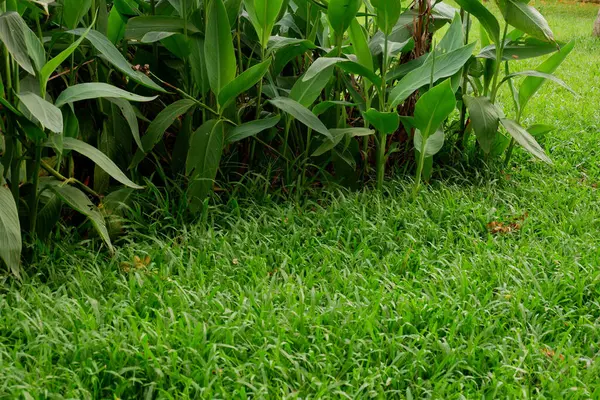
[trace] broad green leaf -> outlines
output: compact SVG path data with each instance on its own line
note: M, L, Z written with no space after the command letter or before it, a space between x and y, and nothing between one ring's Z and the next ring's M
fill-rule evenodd
M519 100L521 108L524 109L527 104L544 83L545 79L540 77L530 76L524 79L519 89ZM574 48L575 42L573 41L563 47L561 50L554 54L541 64L536 70L541 73L550 74L554 73Z
M225 7L227 11L230 26L234 26L239 15L242 0L224 0Z
M226 137L226 141L229 143L233 143L242 140L246 138L255 136L259 133L272 128L280 121L280 116L276 116L268 118L249 122L244 124L237 126L229 131Z
M99 167L119 182L134 189L142 189L143 187L136 184L129 179L112 160L99 150L88 144L75 138L65 137L63 140L63 148L66 150L72 150L90 159ZM46 145L52 146L51 142Z
M338 106L351 107L356 106L356 104L350 102L344 101L338 101L328 100L326 101L322 101L315 105L312 110L313 114L317 116L321 115L332 107Z
M414 119L415 127L420 130L422 135L425 140L435 133L456 107L456 101L450 80L447 80L442 83L434 87L420 97L415 106Z
M118 98L108 98L107 100L111 102L117 106L121 111L131 130L131 132L135 142L138 146L140 150L143 150L143 145L140 137L138 120L134 109L132 105L126 100Z
M533 136L540 136L555 130L556 129L554 126L542 124L536 124L531 126L526 130Z
M55 57L50 60L41 68L40 75L40 80L42 85L42 91L45 92L45 87L52 73L73 53L84 39L89 32L92 26L83 31L79 39L74 42L64 50ZM91 23L93 25L95 21Z
M222 0L210 0L207 11L207 16L205 44L205 54L210 54L210 61L206 63L208 78L213 93L218 97L221 90L236 77L236 60L231 32L225 7Z
M526 71L521 71L509 74L503 78L502 82L508 81L510 79L517 77L530 77L539 78L545 80L551 81L555 83L564 88L576 96L576 92L572 89L561 79L551 74L538 71L534 70L528 70Z
M552 42L555 41L554 36L546 20L538 10L524 2L517 0L504 0L504 8L503 13L506 20L510 25L536 38Z
M330 24L335 33L340 37L343 36L346 31L349 27L352 21L354 21L359 10L362 4L362 0L329 0L327 12L327 16Z
M500 35L500 24L494 15L478 0L456 0L456 2L459 6L479 20L480 23L494 43L500 43L501 40Z
M133 158L129 167L130 170L134 168L144 159L146 154L150 153L154 147L161 139L165 132L179 117L183 115L196 105L195 101L184 99L171 104L161 111L149 125L146 134L142 138L142 149L137 150Z
M53 132L57 133L61 133L63 129L63 119L61 111L55 106L33 93L29 92L25 92L18 95L21 102L34 117L41 123L43 127L48 129Z
M225 140L224 135L224 130L225 126L222 120L210 120L202 125L192 136L186 164L186 171L190 178L190 183L188 191L188 195L190 198L192 211L196 211L199 205L211 192L218 170Z
M35 75L37 70L39 70L44 61L45 53L42 45L35 35L17 12L6 12L0 16L0 41L7 49L18 64L31 75Z
M271 59L269 59L248 69L224 87L219 94L219 103L221 108L226 107L231 100L233 100L242 93L248 90L257 84L267 72L271 64Z
M198 91L201 96L205 95L210 89L206 64L207 59L206 59L204 51L204 39L195 36L190 39L190 60L192 76L194 82Z
M439 129L433 134L428 137L425 144L423 146L423 137L420 130L416 129L414 136L414 146L418 153L424 148L424 156L427 158L431 157L435 155L442 149L445 139L445 135L443 129Z
M179 17L167 16L142 16L138 17L130 18L127 23L125 33L125 39L130 40L141 40L148 32L164 32L183 33L186 27L185 21ZM189 34L195 34L200 32L196 26L188 21L187 28ZM227 27L229 30L229 26L227 22Z
M282 8L284 1L282 0L244 0L244 4L250 20L258 36L260 44L264 49L268 44L272 30Z
M359 64L372 71L374 71L374 67L373 58L368 45L367 34L363 26L359 24L357 20L353 19L350 25L349 32L350 40Z
M389 102L390 106L394 108L400 104L417 90L431 82L432 68L434 69L434 82L451 76L457 73L466 63L471 58L475 43L472 43L458 49L435 58L434 62L431 56L422 66L415 69L405 75L391 92Z
M465 104L468 110L474 132L481 147L486 154L489 154L493 145L497 134L500 121L500 116L497 107L493 104L491 102L488 97L474 97L466 95L463 98Z
M536 157L547 163L552 164L551 159L547 156L545 152L535 139L526 129L519 125L516 121L508 119L501 119L500 122L517 143L518 143L530 153Z
M52 230L56 225L61 217L62 201L53 191L47 190L42 190L39 192L38 199L39 203L36 222L36 233L39 239L46 240L50 234Z
M401 0L370 0L375 9L377 14L376 18L379 29L386 35L389 36L392 32L398 21L402 12Z
M68 29L73 29L77 27L82 19L88 12L91 6L92 0L61 0L62 6L62 20Z
M556 52L557 50L556 44L543 41L533 38L527 38L524 42L508 43L504 48L502 60L504 61L525 60L523 59L536 58L548 54ZM496 60L496 44L491 44L491 45L484 47L476 57L481 58Z
M377 88L381 87L382 82L382 78L377 75L370 69L358 63L351 61L337 63L337 67L348 73L356 75L361 76L377 86Z
M289 98L278 97L268 101L278 108L287 113L308 127L321 134L331 139L332 139L331 133L329 131L325 126L312 112L302 105L294 100Z
M400 122L399 115L395 112L381 112L372 108L364 113L364 117L379 133L386 134L390 134L395 132L398 130Z
M98 52L99 51L106 60L122 73L144 86L160 92L165 92L165 90L163 89L142 72L134 70L131 65L109 39L100 33L94 30L90 30L86 37ZM82 29L76 29L68 32L81 37L86 32Z
M299 78L291 89L290 98L294 100L305 107L310 107L319 96L333 75L334 66L332 64L319 70L311 79L304 79L304 76Z
M140 41L141 42L146 44L153 43L157 42L172 36L176 35L180 35L180 34L173 32L149 32L144 35Z
M313 62L308 69L301 78L302 81L306 82L312 79L322 71L327 68L333 66L338 63L349 61L345 58L335 57L320 57Z
M105 219L98 209L81 190L58 181L52 180L53 182L46 183L46 187L58 195L62 201L63 201L73 209L87 217L92 223L98 233L108 247L111 252L115 252L114 251L106 225Z
M107 37L111 43L115 44L121 41L125 34L127 19L120 14L117 7L113 7L109 13L107 31Z
M341 142L344 137L361 137L375 135L375 131L365 128L341 128L339 129L332 129L330 130L333 140L327 139L318 147L312 155L313 157L317 157L322 155L327 152L333 149Z
M465 41L463 23L461 19L459 14L457 13L450 26L448 30L436 48L444 52L449 52L457 49L464 46Z
M147 97L134 94L123 90L114 86L104 83L96 82L94 83L84 83L71 86L64 90L55 101L55 106L60 107L65 104L85 100L100 98L120 98L136 102L146 102L151 101L157 98L157 96Z
M18 210L13 195L9 189L0 185L0 257L15 275L19 276L22 245L21 233Z

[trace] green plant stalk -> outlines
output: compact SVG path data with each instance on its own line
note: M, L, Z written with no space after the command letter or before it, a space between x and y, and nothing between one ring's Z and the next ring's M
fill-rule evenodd
M500 73L503 56L505 45L506 38L508 31L508 23L505 23L504 31L502 36L501 43L497 44L496 53L496 66L494 75L492 83L492 90L490 98L491 103L495 104L496 97L499 89L498 81Z
M35 151L34 164L32 174L32 188L30 196L29 205L30 231L31 235L35 235L39 202L38 201L39 179L39 174L41 165L42 151L42 145L36 141L34 144L34 153Z
M283 148L282 152L287 160L287 154L289 135L290 130L293 119L291 116L287 116L286 121L284 136ZM288 181L289 181L290 165L289 160L286 164L286 173Z
M11 140L13 148L12 150L11 167L10 165L11 173L11 191L16 201L19 205L20 193L21 162L22 147L13 124L11 131ZM8 71L13 73L12 81L15 93L19 93L20 89L19 86L19 67L12 59L9 54L9 67ZM17 101L12 95L12 104L17 107Z
M462 101L459 126L460 132L458 141L457 145L458 149L462 151L465 147L469 136L466 125L466 104ZM461 9L461 16L465 21L466 25L465 30L465 45L469 44L470 28L470 14L465 12L464 9ZM463 72L463 76L462 91L463 96L467 94L468 86L468 68L464 68Z
M522 110L516 98L516 91L511 78L508 83L509 83L509 87L511 91L512 97L514 100L516 112L516 122L520 124L522 115ZM511 137L510 143L508 147L504 162L505 168L508 167L514 148L516 143L514 138ZM505 70L506 76L510 74L508 61L505 64Z
M312 129L308 127L307 136L306 149L305 154L305 158L302 173L302 179L301 181L303 185L306 183L306 171L309 164L310 156L310 150L312 135Z
M377 179L376 187L378 191L382 191L385 174L385 167L386 159L385 161L386 141L386 134L378 131L377 138L377 155L376 159L377 167ZM382 86L379 94L380 104L380 111L385 113L386 105L386 90L388 54L388 50L389 40L388 35L385 35L384 44L384 51L382 57L382 65L381 69L382 75Z
M424 167L425 158L425 153L426 145L428 137L426 137L424 132L421 132L422 141L419 156L419 160L417 168L417 172L415 180L415 184L413 190L413 200L416 200L420 187L422 179L422 175ZM431 90L434 84L435 64L436 59L434 51L432 54L432 68L430 80L430 85L429 89ZM429 125L427 128L427 133L431 130ZM435 49L435 44L434 42L432 48Z

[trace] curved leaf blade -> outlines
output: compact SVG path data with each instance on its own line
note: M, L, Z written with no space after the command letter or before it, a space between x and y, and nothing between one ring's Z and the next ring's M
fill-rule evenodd
M19 276L20 266L20 262L22 247L21 232L18 211L14 198L10 190L4 186L0 186L0 257L15 275Z
M155 100L158 96L147 97L134 94L105 83L96 82L94 83L84 83L71 86L63 91L56 100L55 104L58 108L65 104L85 100L100 98L120 98L136 102L147 102Z

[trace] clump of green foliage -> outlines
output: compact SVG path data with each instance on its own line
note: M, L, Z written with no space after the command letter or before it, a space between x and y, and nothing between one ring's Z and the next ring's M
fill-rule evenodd
M32 238L45 240L56 226L64 205L86 216L111 251L112 245L107 220L140 186L136 181L185 177L185 201L191 213L207 213L208 199L217 180L233 182L250 171L276 170L274 184L299 193L311 183L335 179L353 187L373 179L381 190L388 165L413 165L416 172L414 195L433 172L433 157L445 147L458 154L470 147L487 160L504 154L508 163L516 143L544 162L551 159L533 137L551 129L543 124L525 128L520 124L528 102L547 79L567 86L552 75L574 46L557 42L544 17L532 6L516 0L499 0L500 19L477 0L458 0L459 10L442 2L386 0L214 0L206 1L184 0L61 0L54 2L28 0L5 0L0 3L1 75L0 257L18 275L23 230ZM496 103L501 85L508 85L513 94L515 113L510 119ZM511 62L532 57L546 57L536 70L511 72ZM471 19L478 19L481 29L479 46L470 39ZM434 44L432 35L448 25L446 33Z

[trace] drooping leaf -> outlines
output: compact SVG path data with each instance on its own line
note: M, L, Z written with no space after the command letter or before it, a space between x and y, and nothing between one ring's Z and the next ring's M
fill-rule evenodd
M452 76L458 72L466 63L471 58L475 43L471 43L456 50L436 57L434 62L431 57L420 67L413 70L406 75L400 81L392 91L390 95L389 103L391 107L396 107L417 90L430 82L433 66L434 72L434 81Z
M208 78L213 93L218 97L221 90L236 77L236 60L231 31L226 10L222 0L211 0L208 6L207 15L205 46L205 54L211 54L210 62L206 63Z
M63 129L63 119L61 111L55 106L33 93L29 92L25 92L18 95L21 102L34 117L41 123L43 127L48 129L56 133L61 133Z
M521 108L524 109L527 104L544 83L546 79L542 77L528 76L523 81L519 89L519 100ZM536 70L541 73L548 74L554 73L574 48L575 42L573 41L563 47L561 50L554 54L541 64Z
M233 143L242 140L246 138L255 136L259 133L272 128L280 121L280 116L276 116L268 118L249 122L244 124L237 126L229 131L227 134L226 141L229 143Z
M94 30L90 30L86 37L95 49L100 52L105 59L122 73L142 85L154 90L161 92L166 92L162 88L143 73L133 69L131 64L127 61L123 55L114 45L109 39L100 33ZM75 35L80 36L84 35L85 30L80 28L68 32Z
M271 64L271 59L269 59L248 69L237 77L232 81L222 88L219 94L219 103L221 107L226 107L229 102L234 99L242 93L248 90L257 84L264 76L267 72Z
M333 140L325 139L323 143L313 152L312 156L316 157L320 156L329 151L333 149L341 142L344 137L361 137L374 135L375 131L365 128L342 128L338 129L332 129L330 130Z
M268 101L272 104L283 111L287 113L308 127L321 134L331 139L332 139L331 133L329 131L321 121L309 110L293 99L281 97L278 97Z
M129 169L133 169L144 159L146 154L150 153L154 147L161 139L167 129L174 123L176 119L183 115L196 105L194 101L186 99L174 102L161 111L149 125L146 134L141 139L143 147L137 150L129 167Z
M114 251L106 226L105 219L98 209L82 191L76 188L52 179L45 181L46 187L60 197L60 199L73 209L87 217L92 223L92 224L111 252L115 252Z
M507 61L522 60L532 58L536 58L548 54L556 52L557 50L556 44L543 41L533 38L528 38L522 42L509 43L505 45L502 60ZM497 55L496 47L495 43L482 48L477 57L480 58L495 60Z
M468 110L474 132L481 147L486 154L489 154L493 146L500 122L500 116L497 107L493 104L491 102L488 97L474 97L466 95L463 98L465 104Z
M11 191L7 188L0 185L0 257L15 275L19 276L22 246L21 233L18 210Z
M188 33L195 34L200 32L196 26L188 21L187 26L186 25L184 20L178 17L152 15L154 16L142 16L130 18L127 23L125 33L125 39L130 40L141 40L148 32L164 32L183 33L186 28L187 27Z
M36 70L40 69L43 63L45 53L42 45L35 35L17 12L6 12L0 16L0 40L10 53L16 62L26 71L32 75L36 75Z
M544 150L535 139L526 129L519 125L516 121L508 119L501 119L500 122L517 143L518 143L530 153L541 160L550 164L552 164L551 159L547 155Z
M117 106L121 111L131 130L132 135L136 144L138 145L139 149L143 150L142 142L140 137L138 120L134 109L132 105L126 100L118 98L108 98L108 100Z
M72 150L90 159L98 166L116 180L125 185L134 189L142 189L143 187L136 184L129 179L112 160L99 150L88 144L75 138L65 137L63 140L63 148L66 150ZM49 143L47 145L51 146L53 144Z
M350 102L344 101L326 100L328 101L324 101L320 102L313 107L312 112L317 116L321 115L322 114L331 108L337 106L349 107L356 106L356 104Z
M146 102L151 101L157 98L157 96L147 97L134 94L108 84L99 82L92 83L84 83L71 86L64 90L55 101L55 106L60 107L65 104L85 100L100 98L120 98L136 102Z
M379 132L385 134L389 134L393 133L397 131L399 127L400 121L398 113L394 112L381 112L372 108L364 113L364 118Z
M504 0L504 8L502 11L507 22L514 27L538 39L554 42L554 35L547 22L540 12L538 10L524 2L517 0Z

